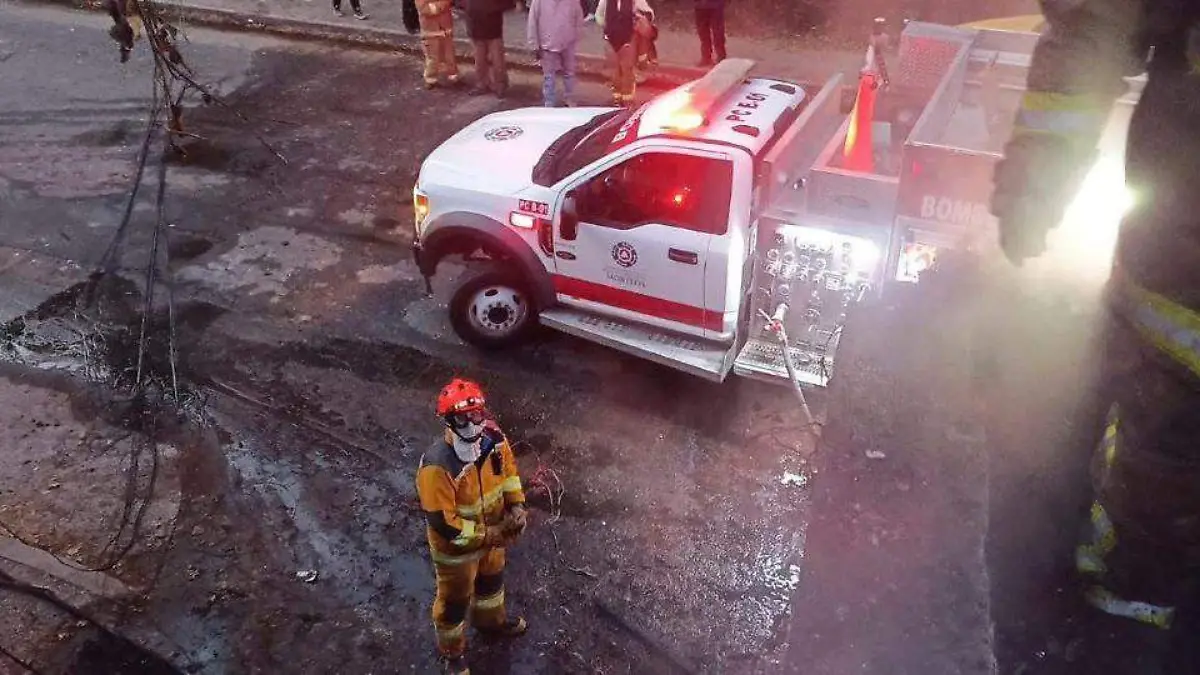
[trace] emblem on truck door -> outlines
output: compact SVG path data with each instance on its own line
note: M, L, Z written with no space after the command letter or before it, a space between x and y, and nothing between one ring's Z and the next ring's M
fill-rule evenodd
M512 126L502 126L488 130L484 135L485 139L491 141L503 141L513 139L522 135L523 131L522 127Z
M622 267L628 268L633 266L637 263L638 257L636 250L632 245L627 242L622 241L615 244L612 249L612 257L615 262Z

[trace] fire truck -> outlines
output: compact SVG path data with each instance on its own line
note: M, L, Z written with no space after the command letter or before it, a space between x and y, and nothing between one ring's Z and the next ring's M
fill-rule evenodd
M858 105L847 115L842 106L843 76L817 86L752 75L753 62L730 58L699 79L633 108L518 109L485 116L454 135L426 157L413 192L415 222L414 255L427 286L445 257L460 254L473 266L449 301L449 321L462 340L481 348L506 347L522 341L539 324L718 382L733 374L820 387L830 382L845 318L861 301L896 284L916 283L947 249L973 248L995 240L995 224L988 210L992 170L1011 131L1037 34L912 23L905 27L885 87L859 87ZM863 115L863 96L873 97L873 114ZM779 326L792 338L781 342Z

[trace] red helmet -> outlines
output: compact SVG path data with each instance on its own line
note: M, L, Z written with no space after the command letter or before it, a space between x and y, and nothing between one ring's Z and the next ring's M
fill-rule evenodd
M484 393L479 385L471 381L460 378L455 378L442 388L437 398L436 410L438 415L443 417L453 413L462 413L484 409L485 405Z

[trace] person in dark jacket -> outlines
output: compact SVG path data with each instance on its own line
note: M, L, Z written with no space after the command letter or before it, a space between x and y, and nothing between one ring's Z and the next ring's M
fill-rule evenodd
M639 11L653 14L647 0L601 0L597 15L597 23L601 26L605 39L613 50L615 65L613 81L613 97L615 105L622 106L631 104L634 100L636 87L636 67L637 57L635 35L636 16Z
M700 41L701 54L700 67L707 67L712 66L714 62L713 58L715 50L715 59L718 63L726 58L725 13L725 0L695 0L695 22Z
M1041 0L1048 26L1033 54L1027 86L1005 156L996 169L992 211L998 217L1001 249L1016 265L1045 251L1047 235L1061 220L1096 159L1096 149L1115 101L1129 88L1122 77L1147 72L1148 78L1129 126L1126 153L1126 180L1134 199L1121 227L1109 289L1110 307L1103 398L1108 409L1092 469L1094 500L1089 508L1092 538L1076 550L1076 566L1092 580L1086 599L1100 611L1167 628L1178 604L1194 591L1200 568L1200 365L1200 194L1195 185L1200 172L1200 3L1181 0ZM1077 471L1087 474L1086 458Z
M476 78L475 87L470 91L474 96L494 92L498 98L505 98L508 85L505 48L503 40L504 13L513 8L513 0L467 0L466 12L468 33L473 43Z

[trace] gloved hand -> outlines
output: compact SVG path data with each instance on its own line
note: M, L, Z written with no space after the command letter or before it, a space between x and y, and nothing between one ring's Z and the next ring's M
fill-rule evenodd
M503 546L507 537L503 524L499 526L486 526L484 531L483 544L483 548L493 548Z
M1047 250L1047 233L1060 223L1070 202L1078 192L1083 179L1091 167L1094 152L1082 152L1065 141L1051 136L1028 136L1014 139L1006 149L1006 156L997 166L995 174L995 189L990 210L999 220L999 244L1008 260L1019 267L1026 259L1038 257Z
M497 428L489 426L485 426L480 441L480 448L481 454L485 455L503 442L504 438L503 433Z
M514 538L524 533L528 523L528 509L523 505L514 505L510 510L502 525L506 533L510 538Z
M1000 200L994 200L992 208L999 220L999 245L1005 256L1013 265L1020 267L1025 260L1038 257L1047 250L1047 233L1062 215L1059 210L1057 219L1053 214L1055 210L1045 205L1036 204L1031 196L1015 198L1012 203L1005 203Z

